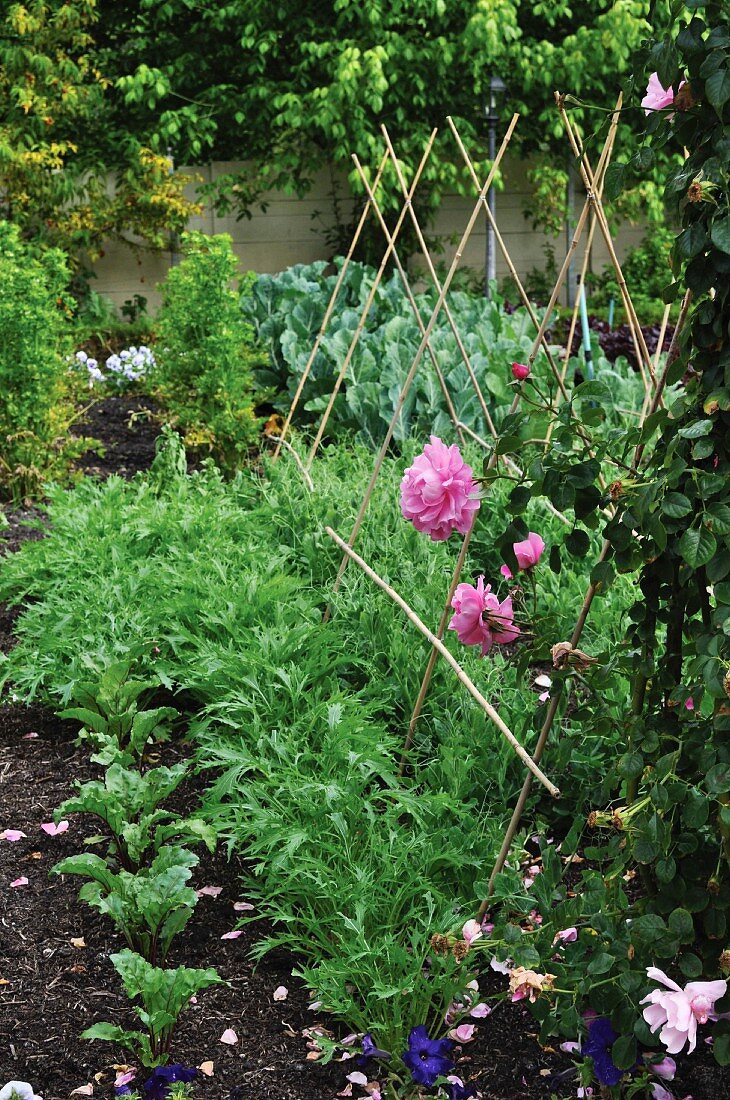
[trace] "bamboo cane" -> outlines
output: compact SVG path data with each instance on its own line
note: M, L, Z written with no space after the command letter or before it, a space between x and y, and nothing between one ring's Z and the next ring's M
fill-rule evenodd
M428 640L432 646L436 647L455 673L457 677L484 711L510 745L523 764L543 785L553 797L559 797L560 791L543 773L504 722L498 713L484 697L444 644L434 635L401 596L385 581L328 525L325 530L329 537L335 542L348 558L352 559L369 578L379 587L401 608L412 623Z
M368 198L360 217L347 254L345 258L334 287L319 330L309 357L295 392L281 432L281 441L285 438L320 346L325 334L349 265L368 216L372 199ZM374 195L377 191L389 154L387 149L379 165L372 189ZM278 459L281 450L282 442L278 442L273 455L274 460Z
M327 405L305 465L310 469L323 435L333 407L356 347L361 335L392 250L390 244L386 250L369 292L355 331L336 379ZM429 156L438 130L434 129L431 133L413 180L409 194L412 199ZM406 206L404 205L399 214L392 236L392 242L395 243L406 215Z
M381 129L389 154L394 165L400 187L406 201L413 226L420 247L427 264L431 278L439 294L441 285L421 229L420 224L412 204L408 201L406 184L387 129L383 124ZM496 439L497 433L467 351L464 345L447 301L445 299L443 308L471 382L490 434Z
M466 243L470 236L480 210L482 195L480 195L463 234L427 325L425 333L415 354L413 362L404 382L389 426L377 457L373 471L348 540L348 546L353 547L360 528L399 416L424 352L456 270L460 262ZM511 121L491 170L484 184L483 195L491 185L510 140L519 116L515 114ZM333 588L333 592L338 592L349 558L344 553ZM327 608L325 620L329 617Z
M374 197L372 204L387 243L392 249L392 254L397 267L403 288L416 320L421 336L425 335L425 327L411 289L410 284L384 217ZM450 417L460 442L464 444L464 435L459 425L458 417L444 376L442 372L435 352L429 340L427 349L444 397ZM352 158L365 188L370 196L370 189L358 157L354 153ZM407 206L411 209L407 186L404 195ZM403 179L399 170L399 180ZM396 163L394 156L392 162ZM389 144L389 155L391 150Z

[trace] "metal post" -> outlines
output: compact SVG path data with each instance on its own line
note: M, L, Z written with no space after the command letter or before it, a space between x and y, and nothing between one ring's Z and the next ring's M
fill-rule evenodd
M579 304L582 330L584 355L586 370L586 376L590 381L594 376L594 372L592 350L587 308L587 303L584 283L581 282L579 292Z
M498 104L498 99L504 92L506 86L500 77L494 75L490 78L488 107L486 113L486 120L488 124L488 149L490 162L493 163L496 155L496 145L497 125L499 121ZM487 219L486 231L484 295L487 299L491 299L491 285L496 278L496 253L493 220ZM492 185L487 194L487 203L493 219L496 214L496 191Z

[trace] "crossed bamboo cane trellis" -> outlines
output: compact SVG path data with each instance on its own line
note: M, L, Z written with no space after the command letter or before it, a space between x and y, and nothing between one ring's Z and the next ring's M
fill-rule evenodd
M594 173L579 137L566 112L562 96L556 92L556 104L586 189L585 200L549 301L541 319L535 313L486 199L518 122L518 114L512 117L490 171L480 187L478 175L452 118L447 121L478 195L443 284L439 279L413 204L413 197L435 142L436 130L431 133L409 188L387 129L382 127L385 150L371 185L357 157L352 157L367 198L308 360L296 390L274 452L275 459L283 446L292 451L285 438L325 335L358 240L371 212L379 223L386 242L383 258L369 291L306 461L293 452L301 471L311 483L311 469L338 394L366 324L368 314L389 260L393 259L422 337L405 379L347 542L330 527L324 529L343 554L332 592L338 592L349 560L354 561L365 575L391 598L432 646L406 734L400 768L403 774L437 659L441 656L516 753L527 773L493 869L479 915L486 913L497 877L504 866L521 819L534 777L556 798L561 793L539 766L559 708L560 695L552 695L531 757L445 645L443 638L472 536L470 527L462 541L437 631L433 633L398 592L353 549L402 410L424 354L430 355L457 437L463 442L464 430L491 453L486 468L493 471L500 459L494 447L458 419L448 387L430 340L443 309L493 441L498 436L464 342L447 303L447 295L480 213L483 209L522 302L537 332L527 363L531 368L541 351L545 355L558 392L573 413L565 381L578 307L574 309L565 359L561 369L546 338L549 321L586 226L590 222L581 269L581 283L585 278L596 227L601 231L614 270L631 332L644 390L643 408L638 415L640 424L662 405L668 367L676 350L676 340L690 301L685 301L664 371L658 380L659 354L668 317L666 311L655 361L651 359L614 246L602 200L603 183L613 147L621 108L621 96L614 109L607 137ZM438 296L430 317L424 325L396 244L407 216L410 220ZM404 200L391 233L376 195L389 160L393 168ZM590 582L570 642L571 649L577 648L599 585ZM507 415L518 409L523 394L518 389ZM632 466L637 469L643 455L643 445L636 449ZM605 561L611 548L605 540L598 561ZM590 450L590 440L576 421L576 430ZM548 502L544 502L565 523L571 522ZM501 458L519 473L519 467L505 455ZM554 416L549 425L545 446L549 445Z

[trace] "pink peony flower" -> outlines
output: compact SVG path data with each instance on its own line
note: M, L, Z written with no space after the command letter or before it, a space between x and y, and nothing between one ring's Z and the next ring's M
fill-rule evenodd
M521 382L525 380L530 374L530 370L529 366L513 361L511 370L514 379Z
M545 548L545 544L542 538L534 532L530 532L527 539L513 544L513 549L518 565L521 570L527 570L532 568L537 565Z
M645 96L641 102L641 106L645 108L645 114L647 115L654 111L661 110L671 106L674 101L674 92L672 88L665 89L660 82L656 72L650 76ZM680 88L684 85L685 81L682 81L679 86Z
M639 1003L648 1005L643 1011L643 1016L653 1033L660 1029L659 1038L671 1055L681 1052L687 1042L689 1054L695 1050L698 1023L704 1024L710 1019L715 1019L714 1006L716 1001L724 996L727 991L727 981L721 980L706 982L689 982L683 989L657 967L647 967L647 976L655 981L662 983L667 989L655 989Z
M484 586L484 577L480 575L476 587L467 583L462 583L457 586L451 605L456 611L449 624L449 630L455 630L460 641L466 645L481 645L482 655L487 655L493 644L507 644L515 640L520 632L513 620L513 607L511 598L507 598L500 603L496 595L492 593L490 585Z
M477 486L473 480L471 467L464 462L457 445L446 446L439 438L431 435L429 443L406 471L401 483L401 510L404 518L412 522L418 531L429 534L433 541L444 541L455 529L464 535L470 528L480 503L476 496Z

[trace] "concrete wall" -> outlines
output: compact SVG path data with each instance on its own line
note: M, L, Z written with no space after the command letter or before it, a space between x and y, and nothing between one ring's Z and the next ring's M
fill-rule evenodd
M232 237L242 271L277 272L293 264L331 258L325 231L335 226L331 194L332 183L329 171L320 173L308 195L301 200L280 191L266 195L267 213L255 212L251 218L237 221L234 216L219 216L210 208L191 220L190 227L212 234L227 233ZM531 194L524 162L506 157L504 173L505 188L496 195L497 223L520 277L532 268L544 267L543 246L551 238L533 230L525 211L529 209ZM120 305L137 293L148 298L148 308L153 312L160 300L156 288L175 259L171 253L137 255L120 244L109 244L95 268L94 289ZM444 250L438 258L449 263L473 208L474 199L453 194L444 197L438 216L428 232L441 238ZM483 273L485 252L485 218L481 215L464 253L462 264ZM617 234L616 243L619 256L642 239L643 228L626 226ZM205 169L190 169L208 182L220 174L236 170L235 163L218 162ZM609 262L605 245L596 231L592 267L599 271ZM500 280L508 272L499 248L497 252L497 275ZM558 262L563 260L565 242L563 238L553 241ZM342 203L343 214L351 208L351 199ZM583 199L579 191L575 200L579 210Z

